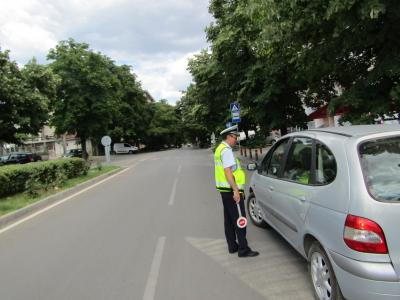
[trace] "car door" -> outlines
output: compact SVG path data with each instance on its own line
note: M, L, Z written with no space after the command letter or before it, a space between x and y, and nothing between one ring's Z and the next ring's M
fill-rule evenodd
M6 163L9 164L15 164L19 162L18 159L18 155L16 154L11 154L7 160Z
M284 165L281 172L278 176L279 178L270 184L271 193L270 206L276 218L279 222L279 228L282 234L290 243L296 247L299 245L303 230L303 226L310 204L313 188L312 183L313 179L312 170L312 160L314 149L314 142L312 138L304 137L293 137Z
M128 153L131 149L131 145L126 143L124 143L123 151L124 153Z
M253 179L252 184L252 188L255 194L257 201L257 205L261 210L265 220L274 227L276 226L276 221L274 218L273 210L271 208L271 187L277 180L278 175L282 166L282 163L286 153L289 143L290 139L286 138L278 142L266 155Z

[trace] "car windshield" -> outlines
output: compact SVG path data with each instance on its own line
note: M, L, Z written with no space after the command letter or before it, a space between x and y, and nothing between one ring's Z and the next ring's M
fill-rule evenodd
M370 193L375 199L385 201L400 201L400 137L395 137L378 139L365 142L360 145L359 151L362 169L367 187Z

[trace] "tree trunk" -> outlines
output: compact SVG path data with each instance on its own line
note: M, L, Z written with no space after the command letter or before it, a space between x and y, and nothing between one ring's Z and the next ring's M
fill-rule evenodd
M287 134L288 132L287 128L284 124L283 126L281 126L280 130L281 132L281 136L283 136Z
M87 160L88 158L88 154L86 150L86 139L88 139L84 136L81 136L80 138L82 146L82 155L83 159Z

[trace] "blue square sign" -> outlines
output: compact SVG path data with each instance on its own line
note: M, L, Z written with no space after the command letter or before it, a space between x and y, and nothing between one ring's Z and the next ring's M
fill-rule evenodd
M235 103L230 103L230 110L232 113L239 112L240 110L238 103L234 102Z
M241 120L240 117L233 117L232 119L232 123L240 123Z

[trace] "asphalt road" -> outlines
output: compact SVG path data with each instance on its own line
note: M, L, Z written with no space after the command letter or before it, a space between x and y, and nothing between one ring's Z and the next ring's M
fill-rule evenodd
M227 253L223 230L223 213L219 194L213 189L213 162L211 151L188 148L151 153L115 157L113 162L128 167L123 172L61 204L0 234L0 299L9 300L116 299L153 300L206 299L237 300L286 299L312 299L305 260L272 230L259 229L250 224L248 228L248 238L250 246L261 253L257 258L239 258L235 255Z

